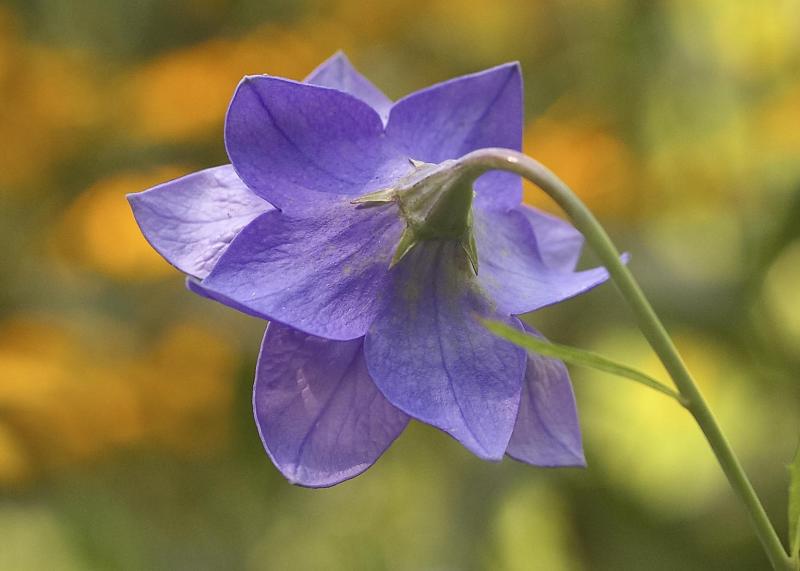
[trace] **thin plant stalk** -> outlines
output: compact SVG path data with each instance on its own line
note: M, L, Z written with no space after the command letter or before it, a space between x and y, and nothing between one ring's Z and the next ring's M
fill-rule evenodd
M535 160L514 150L498 148L489 148L472 152L461 158L460 162L477 176L489 170L501 170L515 173L535 184L552 198L566 212L610 274L618 289L634 313L639 327L668 372L690 412L698 424L724 472L731 487L746 509L758 537L774 569L778 571L796 571L797 567L782 544L752 485L697 385L687 368L665 328L630 271L620 259L620 254L604 229L591 212L572 190L551 171Z

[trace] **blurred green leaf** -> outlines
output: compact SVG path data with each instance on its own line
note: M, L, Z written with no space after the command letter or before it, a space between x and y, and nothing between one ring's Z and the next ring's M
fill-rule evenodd
M799 445L793 460L789 467L790 473L789 501L788 510L789 524L790 552L796 560L800 555L800 447Z
M637 382L673 398L684 406L686 402L680 394L653 378L637 370L613 361L591 352L546 341L529 334L524 333L501 322L487 320L483 320L484 325L493 333L527 350L549 357L560 359L568 363L596 369Z

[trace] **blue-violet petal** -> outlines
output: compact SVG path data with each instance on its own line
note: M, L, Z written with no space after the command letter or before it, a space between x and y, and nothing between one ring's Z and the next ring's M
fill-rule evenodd
M518 415L506 454L515 459L529 464L546 467L573 466L585 466L581 435L574 395L566 366L562 361L529 352ZM525 325L526 331L542 337L533 327Z
M538 245L534 230L528 220L519 209L503 212L475 209L474 214L474 228L479 260L478 281L503 311L516 315L525 313L566 300L597 286L608 279L606 268L600 267L577 272L553 268L546 263L541 250L548 251L547 243L543 248Z
M429 241L416 246L395 268L393 278L384 294L381 308L367 335L365 349L368 369L376 384L391 403L413 417L446 431L482 459L500 460L506 450L517 414L526 358L524 350L489 333L477 318L498 319L519 327L519 321L497 312L472 279L472 270L460 244L454 241Z
M358 71L354 67L345 54L339 51L320 65L305 79L305 83L333 88L350 94L371 106L380 116L384 123L387 121L392 102L384 93Z
M258 194L279 208L301 208L338 195L358 195L385 187L410 170L407 159L389 144L383 132L383 123L375 110L356 97L338 90L267 76L250 76L240 83L229 106L225 127L225 142L229 157L239 176Z
M290 482L309 487L327 487L356 476L371 466L399 435L407 424L409 417L391 405L375 386L366 369L363 352L363 339L348 341L331 341L312 336L274 322L269 325L263 341L257 368L253 399L255 417L264 446L274 463Z
M240 233L201 285L211 297L240 309L243 305L248 313L284 323L310 334L337 340L348 340L363 336L377 313L379 293L386 287L389 265L402 230L396 206L392 204L371 208L355 208L347 199L302 212L274 211L260 216Z
M391 141L412 158L431 163L440 163L449 159L456 159L472 151L488 147L500 147L521 150L523 122L522 80L519 65L512 63L453 79L413 93L395 103L391 110L386 131ZM518 176L504 172L489 172L476 181L476 206L504 210L517 206L521 199L521 181Z
M169 182L164 183L146 191L128 195L133 212L143 234L153 247L169 262L184 273L200 278L207 275L241 229L258 216L274 209L270 204L254 193L241 181L230 164L197 172Z

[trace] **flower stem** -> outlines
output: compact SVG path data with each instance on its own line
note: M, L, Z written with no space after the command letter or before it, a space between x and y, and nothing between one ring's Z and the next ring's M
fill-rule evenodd
M501 170L513 172L531 181L551 197L569 216L608 271L622 295L632 309L640 329L662 362L686 403L686 407L699 425L725 474L731 487L745 507L761 543L774 569L782 571L796 571L796 564L790 559L740 463L667 332L634 277L620 258L620 254L603 228L591 212L567 185L548 169L530 157L510 149L491 148L475 151L464 156L459 161L479 175L489 170Z

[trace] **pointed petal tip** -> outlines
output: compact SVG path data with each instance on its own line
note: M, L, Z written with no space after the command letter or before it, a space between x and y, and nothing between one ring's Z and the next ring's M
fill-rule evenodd
M286 480L290 484L297 487L309 489L323 489L330 488L348 481L359 476L372 466L371 464L360 467L356 470L330 477L315 478L315 477L299 475L297 470L285 470L272 460L276 467Z
M582 446L577 449L571 448L565 448L563 457L559 458L557 461L553 462L551 467L555 468L559 467L566 468L587 468L587 463Z
M233 97L235 98L236 95L243 86L251 83L260 76L257 75L244 75L237 84L236 88L234 89L234 93Z
M263 74L255 74L251 75L245 75L238 83L233 95L232 100L236 98L236 97L243 88L248 88L252 89L256 87L257 84L263 81L274 80L280 80L285 78L279 78Z
M234 91L233 100L242 87L254 88L260 83L272 84L279 83L285 83L299 85L304 85L303 83L292 79L283 77L266 74L250 74L242 77Z
M522 79L522 71L520 62L517 60L507 62L503 63L481 70L480 70L442 82L446 83L464 78L469 79L479 77L485 75L501 74L507 71L509 76L515 75Z
M141 232L149 244L167 261L183 273L201 278L206 276L235 236L257 216L273 209L271 205L254 194L235 174L230 165L223 165L194 172L156 185L146 190L127 194L126 198Z
M144 205L145 199L143 195L148 191L143 191L132 193L126 193L125 198L131 210L133 217L146 239L148 238L142 227L141 219L141 211Z
M582 451L578 452L573 452L574 456L572 461L566 460L562 463L553 467L575 468L586 469L588 465L587 461Z
M500 463L503 459L505 455L505 451L489 451L482 447L480 449L472 447L467 447L467 449L481 460L494 463Z
M343 49L340 48L333 53L323 64L328 62L339 61L349 64L351 63L349 58L346 54Z
M339 50L318 66L306 77L303 82L344 92L364 102L376 111L385 125L392 103L388 97L368 79L360 73L342 50Z
M251 82L262 78L271 77L271 76L263 74L249 74L244 76L241 79L239 84Z
M485 72L507 70L521 74L521 64L519 60L511 60L486 69Z
M326 480L322 479L318 480L311 478L304 478L300 475L298 473L297 467L284 467L277 464L273 458L271 458L273 463L289 484L298 487L312 489L319 489L331 487L345 480Z
M546 458L539 458L537 459L527 458L509 451L506 452L506 455L516 461L532 466L540 468L587 468L588 465L582 450L574 450L564 448L560 454Z

